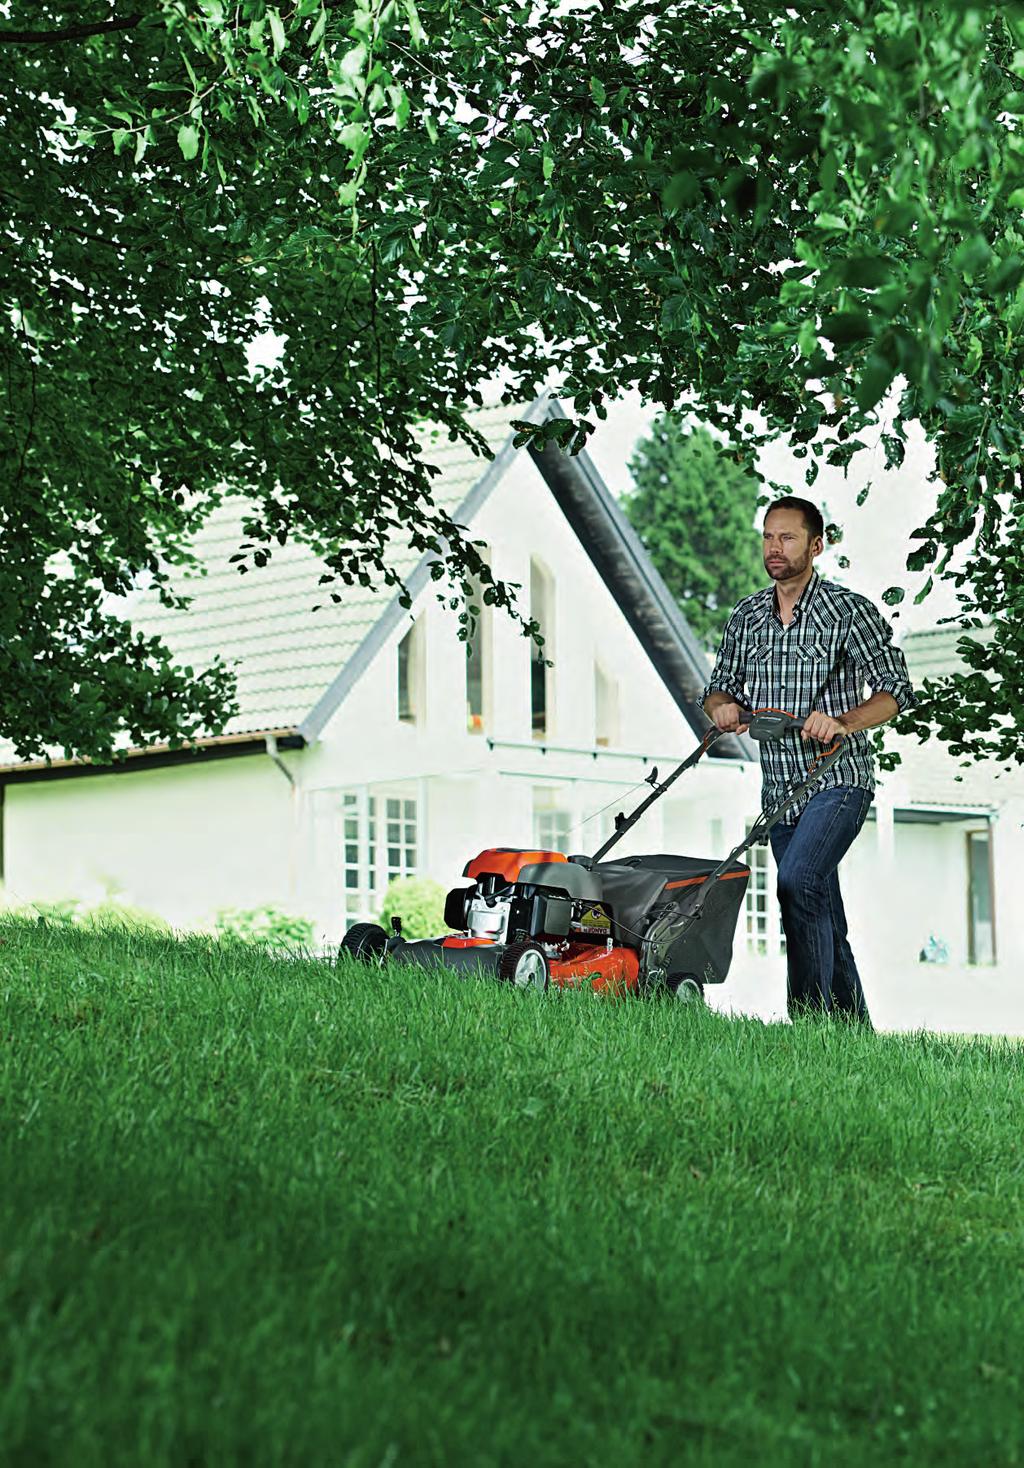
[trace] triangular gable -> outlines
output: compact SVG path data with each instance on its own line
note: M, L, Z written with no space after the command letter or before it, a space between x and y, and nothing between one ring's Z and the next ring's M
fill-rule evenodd
M154 593L143 593L130 615L134 626L166 641L178 663L202 668L219 654L237 665L240 710L217 742L260 736L267 731L292 732L308 743L316 739L370 663L409 614L395 594L385 601L374 587L346 587L341 604L331 604L319 582L324 566L311 548L294 540L275 550L268 565L241 575L231 559L241 541L245 502L232 499L217 509L197 535L193 546L205 573L175 586L193 602L185 613L162 607ZM562 511L691 727L700 734L708 727L698 701L709 671L706 657L640 541L586 454L570 456L553 444L530 454ZM433 484L434 499L461 525L470 525L518 455L509 420L565 416L545 393L523 409L509 404L475 411L470 419L496 455L481 476L479 458L461 444L433 444L430 457L442 471ZM398 544L389 561L414 599L427 585L434 558ZM748 741L724 738L715 745L714 754L749 759Z

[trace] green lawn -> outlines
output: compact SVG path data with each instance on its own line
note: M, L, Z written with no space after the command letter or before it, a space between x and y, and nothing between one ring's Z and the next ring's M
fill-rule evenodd
M1024 1459L1024 1246L1020 1048L1006 1042L867 1035L840 1024L767 1025L650 1002L517 994L489 983L276 959L256 950L6 922L0 931L0 1460L9 1465L436 1464L949 1464L1012 1464Z

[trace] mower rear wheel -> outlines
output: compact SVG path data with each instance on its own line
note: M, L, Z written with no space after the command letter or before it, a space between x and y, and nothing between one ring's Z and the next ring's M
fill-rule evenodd
M383 927L372 923L357 923L345 933L342 939L339 952L355 958L366 963L381 964L387 950L388 936Z
M548 988L550 977L550 966L546 955L540 945L530 940L509 945L500 956L498 967L498 975L500 979L519 989L533 989L542 992Z
M705 1004L704 985L692 975L684 974L682 975L670 975L666 982L669 992L678 1003L699 1006Z

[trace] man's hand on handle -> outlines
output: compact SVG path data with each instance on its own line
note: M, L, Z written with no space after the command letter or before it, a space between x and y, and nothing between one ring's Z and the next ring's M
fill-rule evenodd
M801 734L803 740L814 739L831 745L838 738L844 737L848 731L841 721L815 710L806 717Z
M717 704L708 711L708 715L720 731L738 734L746 733L749 724L740 722L741 709L738 704L730 701Z

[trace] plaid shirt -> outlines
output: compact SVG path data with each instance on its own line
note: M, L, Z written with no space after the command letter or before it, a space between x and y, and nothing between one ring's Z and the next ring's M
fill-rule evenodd
M892 644L892 630L869 598L828 582L813 572L795 607L788 628L778 616L774 584L740 601L727 622L711 678L702 696L702 703L712 691L723 691L748 708L771 707L804 716L815 710L836 718L864 701L864 686L891 694L902 712L915 703L903 653ZM760 743L764 810L782 800L786 790L808 774L811 764L827 745L802 739L799 731L788 732L777 740ZM840 756L782 818L793 825L805 804L822 788L848 786L875 789L873 750L866 730L846 735Z

